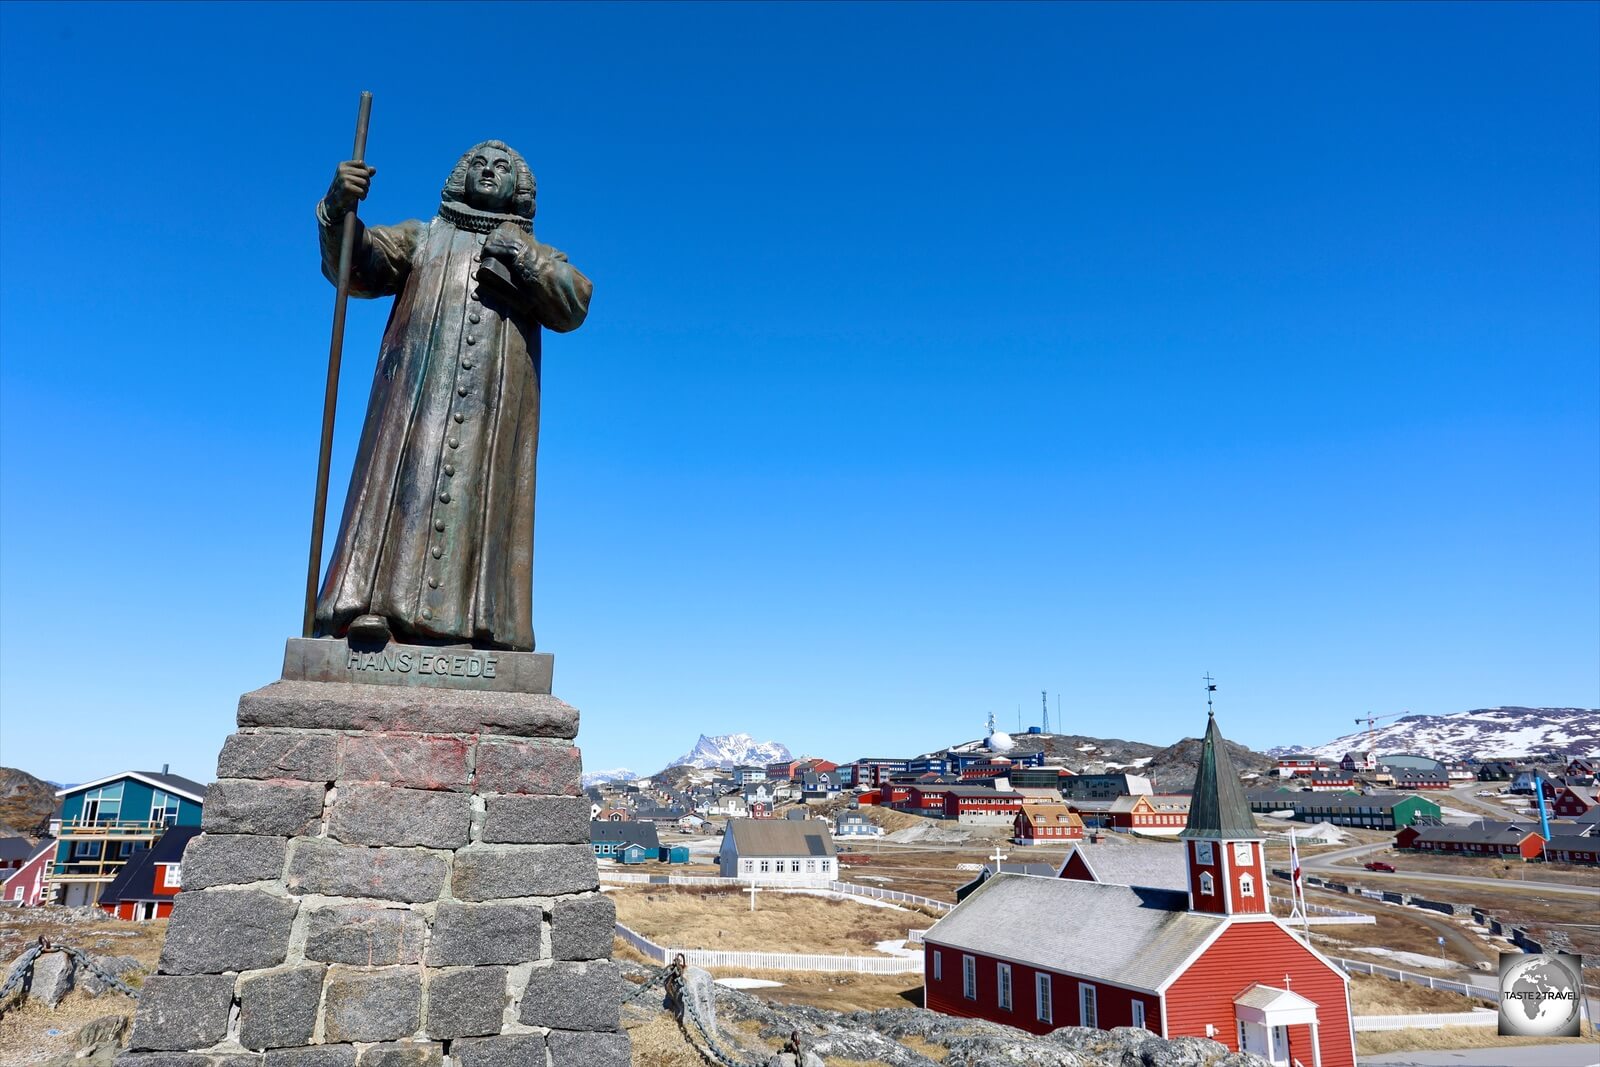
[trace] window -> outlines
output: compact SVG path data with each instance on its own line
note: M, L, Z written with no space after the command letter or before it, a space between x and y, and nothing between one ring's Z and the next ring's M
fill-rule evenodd
M163 886L167 888L181 888L181 864L169 864L164 866L164 873Z
M770 860L760 860L759 869L761 873L770 873Z
M1053 1021L1051 975L1044 973L1036 973L1035 977L1036 989L1036 1018L1040 1021L1048 1023Z
M1239 882L1240 890L1241 897L1254 897L1254 882L1253 877L1249 874L1242 874Z
M1096 987L1086 983L1079 983L1079 1004L1080 1012L1079 1025L1086 1027L1097 1027Z
M790 869L791 873L800 873L801 869L801 864L799 860L792 860L790 863Z
M936 981L942 980L942 953L938 950L932 951L932 967L933 979Z
M160 790L153 791L150 822L170 827L176 824L179 812L179 798Z
M1136 999L1132 1001L1132 1020L1131 1025L1135 1028L1146 1028L1145 1013L1145 1006L1143 1001Z
M974 956L969 955L963 955L963 995L965 999L977 1000L976 979L976 969Z
M83 823L94 824L114 823L120 820L120 807L123 790L123 783L119 782L115 785L102 787L88 791L85 795L80 819Z
M1208 872L1202 872L1200 878L1200 887L1202 895L1214 895L1214 880L1212 875Z
M998 999L998 1006L1003 1010L1010 1011L1012 1007L1012 976L1010 964L997 963Z
M822 873L826 874L830 872L832 867L832 860L821 860L821 865Z
M754 872L754 861L750 860L744 860L742 863L742 868L743 872L748 874Z
M814 874L816 871L816 860L806 860L806 874Z
M101 843L97 841L74 841L71 847L70 859L77 860L97 859L100 857Z

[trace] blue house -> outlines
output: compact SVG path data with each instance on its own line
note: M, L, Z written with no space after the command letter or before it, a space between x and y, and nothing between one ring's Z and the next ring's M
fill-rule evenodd
M663 846L658 850L658 859L662 862L673 864L683 864L689 861L690 853L688 847L683 845Z
M637 864L656 860L661 849L657 848L653 849L634 842L630 842L623 845L616 855L617 861L626 864Z
M648 822L591 820L591 844L596 857L602 859L622 860L626 862L642 862L646 859L653 859L660 848L656 824ZM649 853L642 859L624 860L623 851L631 846Z
M170 826L198 827L201 822L206 786L170 772L164 767L161 772L129 771L58 791L60 827L55 857L47 877L46 899L70 906L97 904L102 893L129 860L150 847Z

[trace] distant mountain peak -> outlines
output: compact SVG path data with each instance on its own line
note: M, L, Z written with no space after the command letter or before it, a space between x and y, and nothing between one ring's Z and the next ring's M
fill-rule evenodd
M789 748L775 741L758 742L748 732L709 736L702 734L689 752L669 763L669 767L686 766L727 769L743 764L763 765L791 758Z
M1411 714L1377 727L1369 734L1361 729L1319 746L1303 748L1304 753L1328 759L1339 759L1347 752L1373 749L1380 755L1412 753L1444 759L1519 757L1556 753L1574 756L1600 753L1600 709L1505 706L1444 714Z
M618 768L616 769L582 773L581 779L583 788L587 789L593 786L610 782L624 782L636 780L640 775L626 768Z

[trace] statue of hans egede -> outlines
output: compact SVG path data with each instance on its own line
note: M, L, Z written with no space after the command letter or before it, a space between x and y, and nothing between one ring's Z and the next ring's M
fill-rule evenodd
M337 541L315 606L317 635L381 642L392 636L415 643L464 643L483 648L532 651L532 564L535 481L541 378L540 330L571 331L584 322L593 285L562 253L534 239L535 178L521 155L500 141L486 141L466 152L449 175L435 219L367 227L357 219L349 292L357 297L395 297L377 361L369 402ZM323 273L337 279L342 221L366 195L375 169L353 161L340 164L328 193L317 207Z

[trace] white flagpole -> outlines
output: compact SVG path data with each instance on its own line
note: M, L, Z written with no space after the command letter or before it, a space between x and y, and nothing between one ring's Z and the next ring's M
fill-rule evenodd
M1291 877L1293 906L1290 918L1291 922L1296 918L1300 919L1305 934L1309 943L1309 926L1304 897L1301 865L1298 853L1296 833L1291 829L1290 835L1291 865Z

